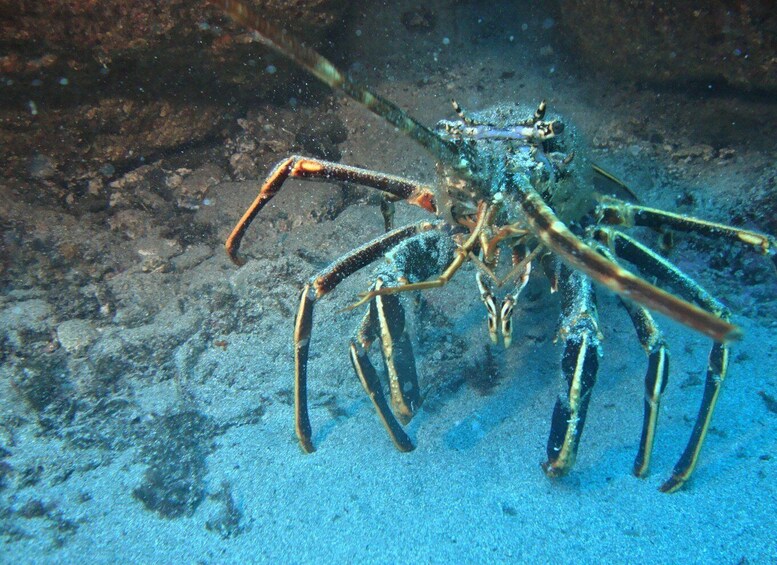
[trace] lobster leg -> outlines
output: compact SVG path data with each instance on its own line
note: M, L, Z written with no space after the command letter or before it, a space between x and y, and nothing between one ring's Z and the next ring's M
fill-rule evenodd
M633 471L634 475L641 478L647 476L653 447L661 397L668 383L669 373L669 355L665 341L652 316L647 309L637 304L622 300L621 301L631 318L637 333L637 337L648 355L648 365L645 377L644 417L639 449L634 464Z
M391 200L405 200L412 204L417 205L435 214L436 206L431 189L419 183L396 176L318 159L312 159L299 156L291 156L278 163L264 182L257 196L230 233L225 245L229 257L236 264L241 265L246 262L238 254L240 243L246 231L256 216L279 191L288 178L296 178L304 180L318 180L332 182L352 182L383 191ZM386 225L390 225L387 218Z
M531 186L514 184L520 206L532 231L546 247L574 269L584 272L596 281L618 294L663 314L719 342L727 342L742 337L739 328L698 306L676 297L644 280L602 256L573 234L571 230L559 220L553 211Z
M408 423L422 402L412 347L409 337L405 331L405 321L404 310L396 296L379 297L372 301L356 336L352 341L350 349L351 359L355 371L395 446L401 451L411 451L414 446L400 425ZM369 349L376 338L380 339L382 352L389 383L393 412L386 401L379 378L367 355ZM374 286L379 289L384 283L379 278Z
M695 302L724 321L728 321L730 317L729 310L692 279L683 273L674 265L637 241L615 230L600 227L594 230L594 237L609 246L616 254L637 266L642 272L659 278L676 287L683 296ZM675 466L672 475L659 489L663 492L673 492L681 488L691 475L696 465L706 434L708 430L721 387L727 372L730 348L727 344L714 342L709 352L703 397L690 439L682 455Z
M370 397L383 424L396 447L401 451L409 451L414 447L400 425L408 423L422 403L412 344L406 329L404 308L398 296L391 294L376 294L369 302L369 308L356 335L352 340L350 350L353 367L365 390ZM450 235L442 230L429 230L403 241L386 254L386 264L378 272L371 290L375 291L409 282L426 279L444 269L455 255L456 246ZM392 411L385 399L380 381L368 355L369 349L376 339L380 339L382 355L391 398Z
M414 447L410 439L404 431L389 407L383 392L383 387L375 369L369 359L367 353L372 343L380 333L379 324L375 321L378 317L378 308L377 301L372 301L356 336L351 342L350 355L354 370L373 404L381 421L398 450L406 452L411 451Z
M347 254L334 262L328 267L310 279L303 289L295 322L294 337L295 365L295 423L296 433L303 450L309 453L315 450L311 440L311 429L308 411L307 394L307 367L314 305L317 300L330 292L343 280L383 255L402 242L427 231L442 228L442 223L432 224L424 222L418 224L394 230L377 238Z
M380 269L372 288L378 290L389 284L401 284L399 281L425 279L444 268L453 257L456 247L443 222L431 223L422 222L413 226L398 229L381 236L339 259L310 280L303 290L295 324L295 416L297 436L304 451L314 452L307 403L307 365L315 301L331 291L344 279L384 254L387 259L386 265ZM421 398L412 346L405 330L404 311L398 297L391 295L378 295L370 302L368 311L355 337L351 340L350 357L356 374L372 401L393 442L401 451L409 451L414 447L398 422L407 423L421 404ZM378 376L367 356L370 346L376 339L380 339L394 414L386 402Z
M417 376L417 372L411 343L405 328L405 317L404 310L398 296L377 296L374 302L379 322L382 353L388 378L393 408L399 419L404 424L408 423L422 402ZM384 284L379 278L374 288L380 288Z
M648 365L645 377L644 416L640 443L633 469L634 475L641 478L647 476L654 442L661 397L667 387L669 376L669 354L665 340L653 317L647 309L636 303L621 298L620 301L632 320L639 341L648 356ZM611 261L617 261L609 249L600 244L593 246Z
M564 384L554 408L547 450L548 460L541 465L547 476L552 478L564 476L573 466L584 425L591 394L597 375L600 351L600 340L595 298L591 280L585 275L562 265L562 273L560 277L560 290L562 306L559 335L565 344L561 367Z
M757 232L726 225L621 201L613 198L607 198L597 207L597 215L600 221L613 225L621 225L626 227L637 226L644 226L659 231L668 228L679 231L698 233L707 236L726 239L746 245L771 258L772 263L777 269L777 239L768 235Z

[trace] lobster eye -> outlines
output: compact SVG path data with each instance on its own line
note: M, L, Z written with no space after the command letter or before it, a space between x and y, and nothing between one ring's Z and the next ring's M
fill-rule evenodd
M561 134L564 130L565 127L562 121L555 121L551 123L551 131L556 135L557 135Z

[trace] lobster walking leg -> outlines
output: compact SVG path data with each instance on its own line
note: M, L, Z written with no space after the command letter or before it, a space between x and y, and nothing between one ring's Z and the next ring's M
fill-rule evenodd
M402 242L427 231L442 228L441 222L434 224L424 222L395 230L381 236L338 259L325 269L310 279L302 291L294 328L295 374L295 427L297 436L304 451L309 453L315 450L311 438L311 429L307 401L307 368L314 307L316 301L336 288L340 282L383 255Z
M287 179L296 178L303 180L319 180L331 182L351 182L380 190L393 200L405 200L412 204L417 205L433 213L437 211L432 190L417 182L396 176L332 162L298 156L291 156L278 163L264 182L257 196L233 229L226 241L225 247L230 259L236 264L241 265L246 262L238 254L239 246L246 231L256 216L280 190Z
M680 294L726 322L730 319L730 311L695 281L683 273L674 265L634 239L612 229L599 227L594 232L594 237L609 246L616 254L637 266L643 273L656 277L677 288ZM709 352L703 397L690 439L682 455L676 464L671 477L659 489L664 492L673 492L679 489L690 477L697 463L702 446L708 430L721 387L727 373L730 349L729 344L714 342Z
M595 297L591 282L587 276L562 266L560 290L562 305L562 313L559 334L564 343L564 349L561 366L563 382L563 388L555 404L547 450L548 459L542 466L546 474L553 478L565 475L573 466L584 425L592 390L596 381L600 352L600 340Z

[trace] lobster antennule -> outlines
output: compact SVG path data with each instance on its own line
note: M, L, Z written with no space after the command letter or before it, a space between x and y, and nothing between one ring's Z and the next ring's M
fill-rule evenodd
M435 157L448 162L454 162L456 155L454 147L432 130L422 124L396 105L352 81L326 58L314 50L304 45L293 37L265 20L241 0L209 0L214 4L220 7L235 21L254 31L260 38L262 42L309 72L331 88L340 90L400 130L432 153Z

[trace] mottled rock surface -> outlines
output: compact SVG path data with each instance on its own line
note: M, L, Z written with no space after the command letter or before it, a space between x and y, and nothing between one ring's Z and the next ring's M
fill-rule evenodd
M623 79L663 83L720 83L748 91L777 91L777 11L772 0L764 0L747 2L717 1L698 3L687 2L619 0L608 2L563 0L560 4L564 34L571 40L588 64Z
M291 88L299 74L275 71L276 67L286 71L287 64L250 41L250 36L227 20L217 7L191 0L123 2L56 1L34 2L8 0L0 4L0 167L5 174L24 174L59 185L67 183L66 192L98 191L102 183L119 172L183 146L195 146L220 135L250 102L263 99L284 100L301 94ZM341 26L349 3L336 0L260 0L252 2L273 20L314 44ZM54 185L47 192L63 197Z

